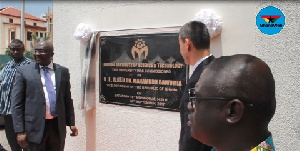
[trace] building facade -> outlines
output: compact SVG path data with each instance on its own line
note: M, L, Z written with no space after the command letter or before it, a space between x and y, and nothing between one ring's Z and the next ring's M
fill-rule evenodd
M8 6L10 7L2 8L0 10L0 36L1 34L0 41L0 54L5 54L6 49L11 41L14 39L21 39L21 11L18 9ZM43 19L32 15L27 13L24 13L25 27L24 39L25 49L27 50L31 50L31 48L35 41L33 40L36 38L42 38L47 36L47 33L46 20Z

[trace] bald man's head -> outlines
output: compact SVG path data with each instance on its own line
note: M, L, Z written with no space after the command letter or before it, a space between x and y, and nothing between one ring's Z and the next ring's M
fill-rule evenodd
M208 87L212 89L210 92L212 96L216 96L241 99L241 101L253 103L254 105L252 111L262 118L267 122L269 122L273 116L275 112L276 103L275 94L275 82L272 74L270 69L266 63L260 59L254 56L245 54L237 54L239 55L227 56L223 56L219 58L214 60L203 72L199 81L202 80L201 84Z
M53 54L54 56L53 49L54 51L52 43L48 41L44 41L37 43L35 46L35 54L34 52L35 61L39 64L43 66L46 66L50 64L52 60Z
M42 48L47 49L53 52L54 48L53 50L53 44L51 42L47 41L42 41L38 43L37 42L36 47L44 47Z

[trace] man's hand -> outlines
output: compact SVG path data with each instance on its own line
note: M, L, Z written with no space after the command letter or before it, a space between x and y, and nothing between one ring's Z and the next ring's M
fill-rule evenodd
M76 126L70 126L70 130L73 132L69 135L73 137L74 137L78 135L78 130Z
M26 140L26 136L27 138L26 133L27 132L20 132L22 133L17 133L17 141L20 146L25 148L27 143Z

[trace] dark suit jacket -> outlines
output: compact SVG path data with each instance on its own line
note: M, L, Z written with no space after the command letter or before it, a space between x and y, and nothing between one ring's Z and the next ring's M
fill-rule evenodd
M42 85L39 65L35 63L32 63L27 65L19 67L17 70L13 87L12 96L12 116L14 124L14 128L16 133L25 131L27 135L27 141L30 142L39 144L43 138L43 134L45 125L45 117L46 113L45 108L45 96ZM74 112L73 101L71 97L70 86L70 77L69 70L66 68L57 64L53 64L54 68L56 83L56 109L58 117L58 127L60 136L61 146L61 150L63 150L66 134L66 126L75 126L75 119Z
M196 87L195 86L195 85L198 81L202 72L207 65L215 58L214 56L210 56L204 60L198 65L188 81L187 85L186 86L182 97L181 100L179 110L180 108L181 127L179 145L179 151L210 151L211 147L208 146L203 144L197 140L192 137L191 136L190 132L190 128L187 124L188 120L188 115L190 112L187 107L188 102L189 98L188 89Z

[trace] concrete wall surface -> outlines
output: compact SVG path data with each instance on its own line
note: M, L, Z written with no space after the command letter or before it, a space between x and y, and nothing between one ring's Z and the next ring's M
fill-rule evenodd
M261 8L268 6L274 6L281 9L281 10L285 16L285 26L280 33L272 36L262 34L259 30L255 30L255 55L264 60L271 68L276 84L276 99L277 101L276 112L269 126L269 130L273 133L274 142L278 151L293 150L299 150L300 142L300 105L299 101L300 93L299 94L300 80L299 76L300 74L300 46L299 42L300 38L300 31L299 24L293 20L300 20L300 12L298 10L300 3L295 1L278 2L272 2L260 1L256 3L256 13L258 13Z
M93 31L107 31L129 29L154 28L180 26L194 19L197 12L201 9L213 9L217 15L221 16L223 22L221 35L212 39L211 46L212 53L216 56L244 53L255 55L261 58L270 65L276 81L277 105L276 113L270 125L277 150L297 150L300 145L300 134L299 112L300 104L297 100L299 96L299 53L299 30L297 21L300 15L299 9L299 2L290 1L284 2L250 1L156 1L90 1L86 0L76 1L66 1L54 0L53 4L54 26L54 61L69 68L71 73L72 95L74 102L76 117L76 124L79 129L79 137L73 138L67 135L65 150L70 151L149 151L171 151L178 150L178 144L180 124L179 113L154 109L106 104L99 103L99 96L97 96L96 107L88 111L79 109L81 94L81 68L86 46L72 36L78 24L85 23L89 25ZM261 33L256 27L255 18L260 9L271 4L281 9L286 18L286 24L283 30L277 35L269 36Z

